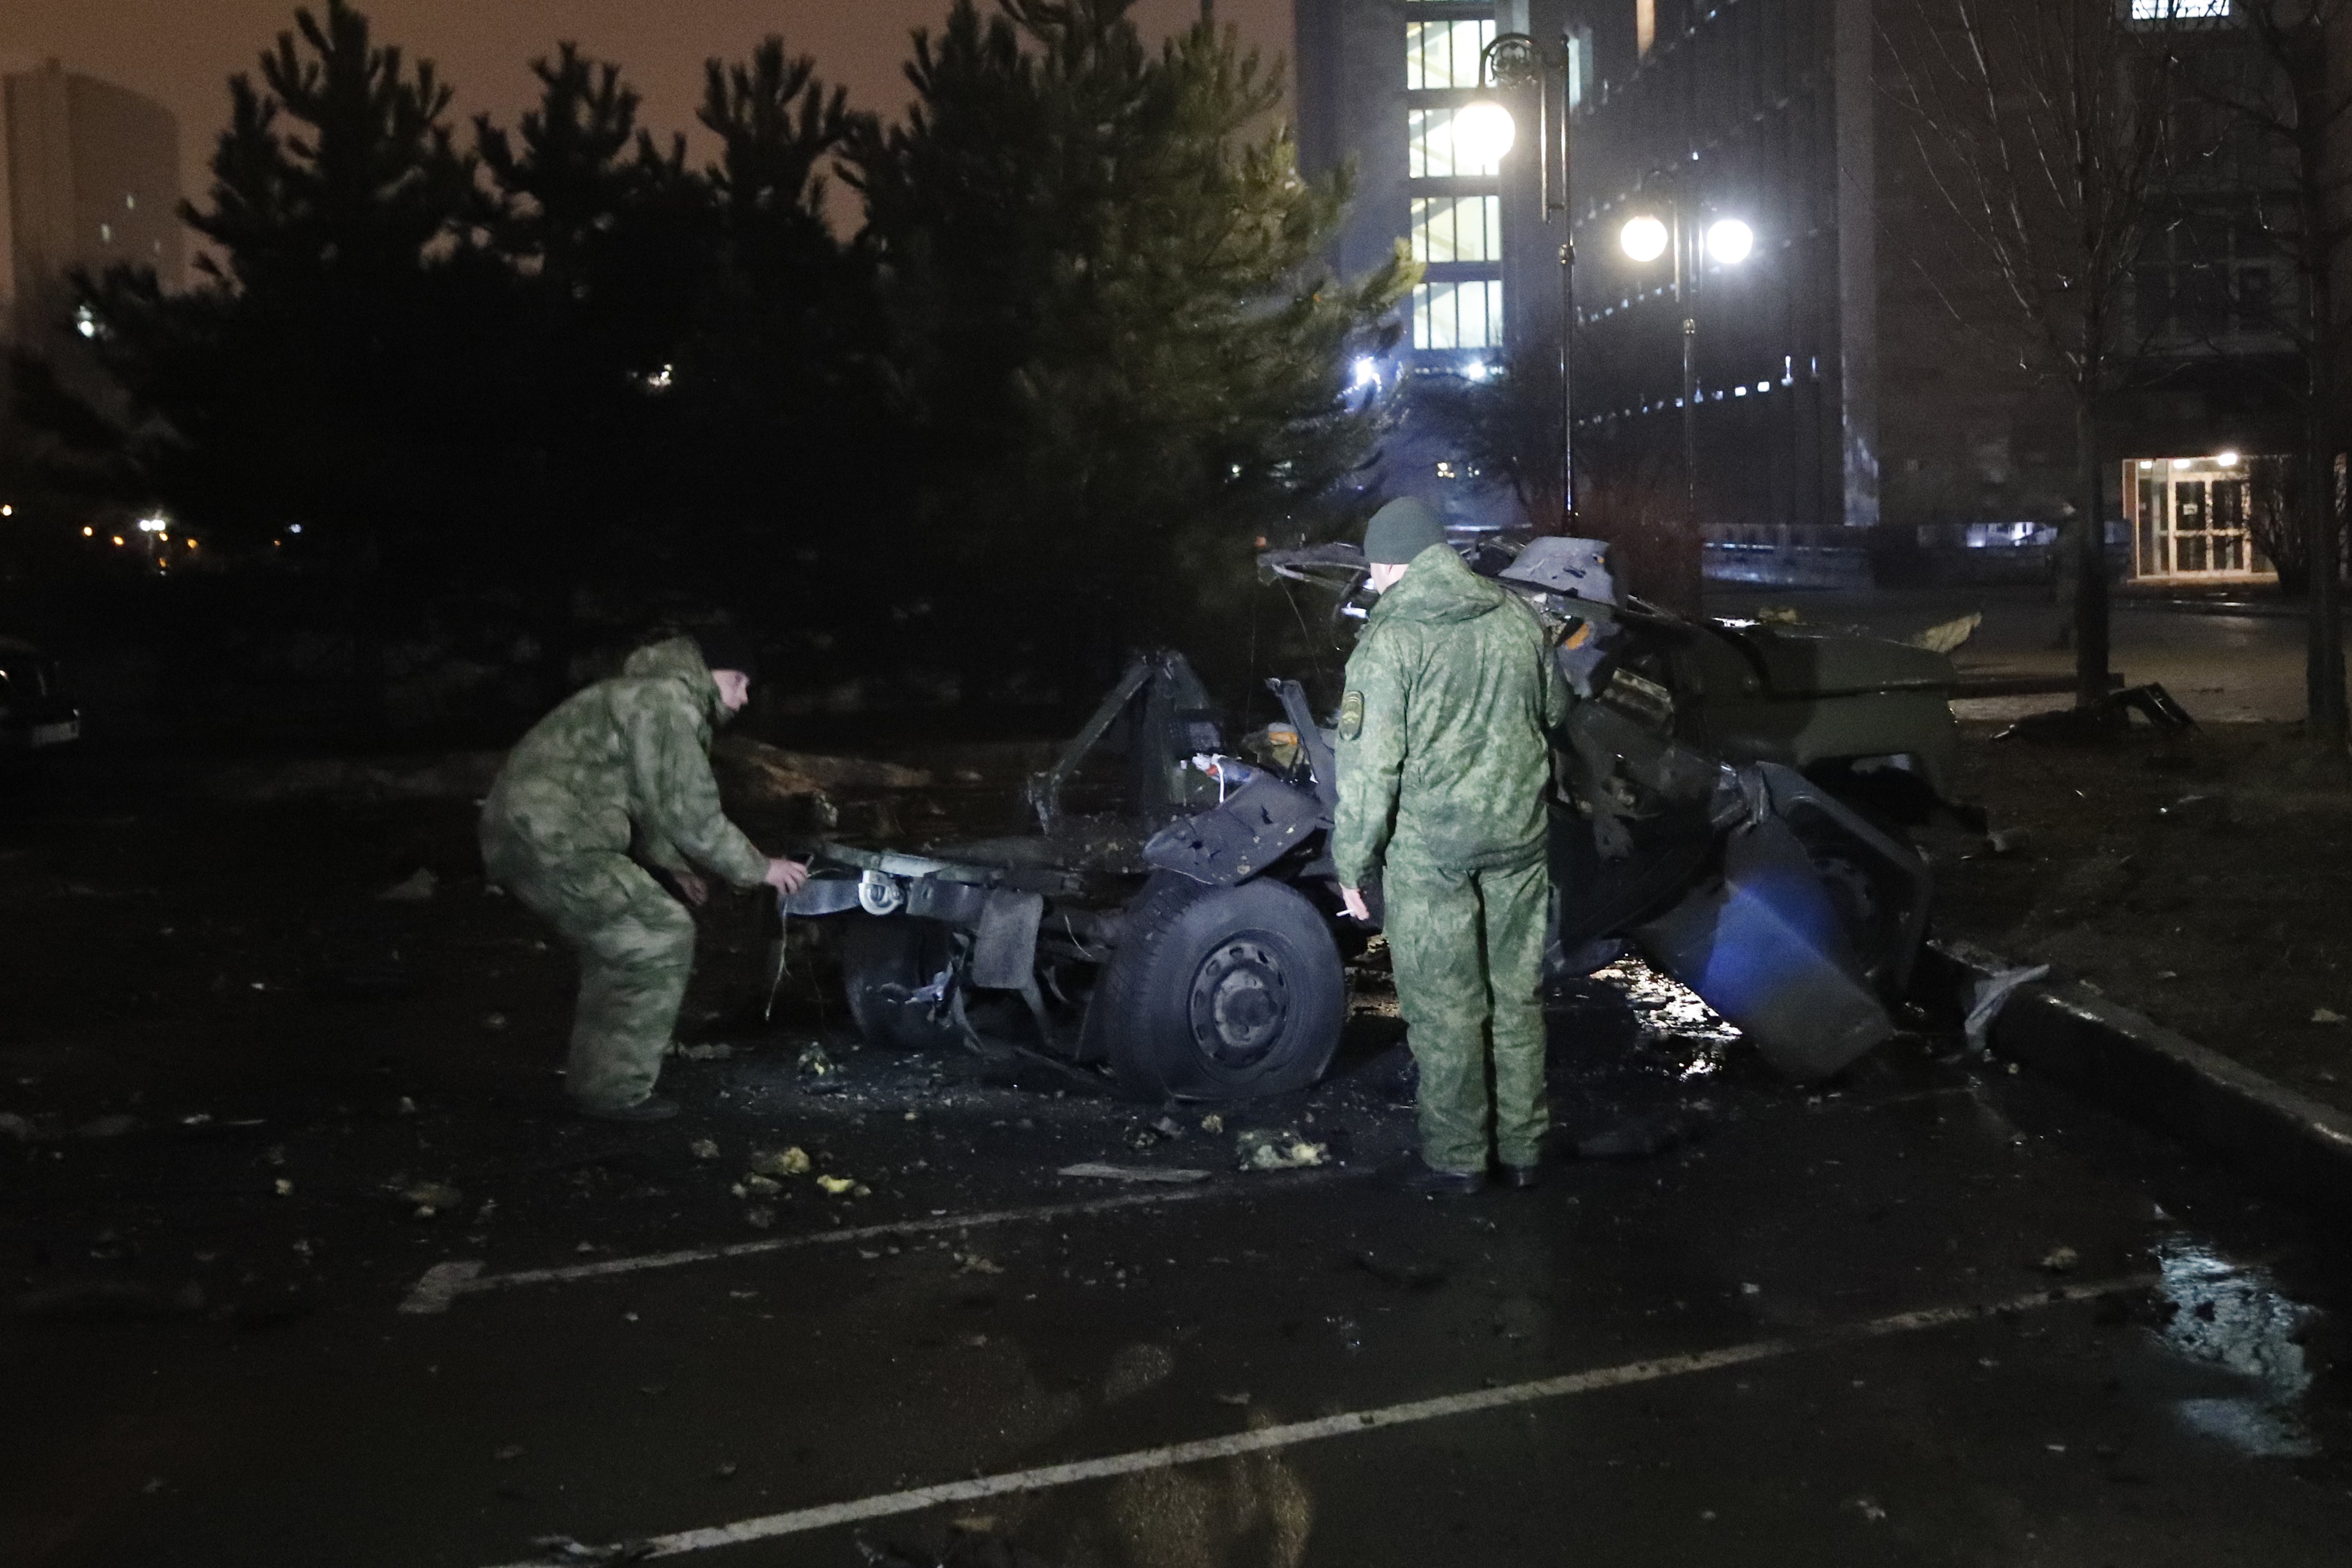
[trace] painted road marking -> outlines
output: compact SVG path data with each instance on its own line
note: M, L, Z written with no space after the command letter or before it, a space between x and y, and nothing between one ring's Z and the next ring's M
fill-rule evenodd
M631 1561L670 1556L796 1535L956 1503L963 1503L1277 1449L1418 1423L1593 1393L1785 1357L1808 1349L1883 1338L2152 1289L2162 1277L2150 1273L2079 1286L2054 1288L2000 1302L1916 1310L1796 1338L1769 1339L1709 1351L1685 1353L1083 1460L956 1481L656 1536L626 1543ZM546 1558L508 1564L502 1568L537 1568Z
M1287 1191L1339 1178L1347 1173L1334 1168L1290 1176L1253 1178L1250 1182L1171 1188L1062 1204L945 1215L555 1267L489 1273L480 1259L457 1259L436 1264L416 1281L398 1307L404 1314L446 1313L457 1296L530 1286L594 1280L698 1263L753 1257L808 1247L1040 1222L1170 1205L1215 1196L1243 1196Z

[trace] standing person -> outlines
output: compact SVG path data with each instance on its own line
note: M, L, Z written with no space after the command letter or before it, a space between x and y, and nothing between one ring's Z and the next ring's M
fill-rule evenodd
M581 981L566 1069L566 1093L581 1114L620 1121L653 1121L677 1115L677 1103L652 1093L690 974L696 927L678 897L698 905L709 896L695 864L743 889L763 884L791 894L806 879L805 865L764 855L723 815L708 753L714 729L745 706L756 668L750 649L722 632L659 640L630 655L619 677L593 684L559 705L530 730L509 755L484 805L478 834L488 874L557 930L579 954ZM665 870L680 891L675 898L648 873L647 865Z
M1423 501L1407 497L1385 504L1368 523L1364 545L1378 603L1348 664L1337 747L1339 798L1331 849L1348 912L1370 920L1362 888L1380 872L1387 946L1419 1076L1420 1159L1402 1179L1406 1190L1434 1196L1474 1194L1486 1184L1490 1147L1509 1186L1535 1186L1549 1119L1544 1089L1545 1041L1539 987L1549 897L1546 843L1550 756L1547 731L1566 720L1567 696L1547 633L1529 606L1507 590L1472 573L1444 541L1438 517Z

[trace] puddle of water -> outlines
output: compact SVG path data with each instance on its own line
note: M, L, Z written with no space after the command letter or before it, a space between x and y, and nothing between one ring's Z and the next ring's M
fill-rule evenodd
M2256 1458L2309 1458L2318 1450L2294 1411L2313 1378L2297 1337L2313 1310L2281 1294L2264 1269L2234 1265L2203 1245L2186 1237L2173 1237L2156 1249L2162 1275L2161 1291L2177 1308L2159 1335L2173 1351L2188 1359L2235 1373L2252 1385L2242 1397L2179 1400L2176 1413L2189 1428Z

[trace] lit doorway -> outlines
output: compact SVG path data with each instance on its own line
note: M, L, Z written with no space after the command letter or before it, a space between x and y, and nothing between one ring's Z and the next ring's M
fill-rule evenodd
M2248 465L2237 453L2225 452L2210 458L2138 458L2124 465L2123 482L2132 524L2134 576L2139 578L2264 578L2274 574L2251 536Z

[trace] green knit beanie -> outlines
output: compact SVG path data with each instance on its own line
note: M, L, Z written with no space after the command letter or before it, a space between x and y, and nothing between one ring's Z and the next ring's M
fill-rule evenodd
M1409 563L1428 548L1444 543L1444 527L1436 512L1424 501L1412 496L1391 500L1375 512L1365 528L1364 549L1368 562L1375 565Z

